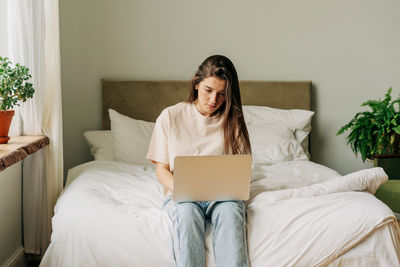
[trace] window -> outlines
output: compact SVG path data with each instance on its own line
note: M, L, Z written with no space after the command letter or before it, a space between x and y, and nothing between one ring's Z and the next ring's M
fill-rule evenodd
M0 37L1 35L0 42L0 56L5 57L9 56L8 55L8 45L7 22L7 0L0 0Z

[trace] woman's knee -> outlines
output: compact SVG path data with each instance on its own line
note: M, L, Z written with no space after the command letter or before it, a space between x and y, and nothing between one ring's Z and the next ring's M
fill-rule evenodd
M195 224L200 225L204 225L205 218L202 209L196 203L190 202L183 202L176 205L179 223L181 225L191 225Z
M212 212L212 218L215 219L221 219L226 222L227 221L231 221L241 223L245 220L246 214L246 208L245 204L241 201L223 201L225 202L220 202L216 204L213 211Z

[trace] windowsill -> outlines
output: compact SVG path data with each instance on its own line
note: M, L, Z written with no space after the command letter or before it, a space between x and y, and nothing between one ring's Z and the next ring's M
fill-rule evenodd
M14 164L22 160L28 156L28 155L33 153L48 145L49 145L49 138L41 135L42 136L21 136L11 137L8 144L0 144L0 171L1 171Z

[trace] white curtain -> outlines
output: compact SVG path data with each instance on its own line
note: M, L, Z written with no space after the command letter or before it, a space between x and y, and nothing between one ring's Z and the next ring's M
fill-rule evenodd
M58 196L62 189L63 181L62 132L61 91L59 35L59 21L58 0L8 0L8 10L7 14L9 58L14 62L18 62L30 68L35 92L34 97L21 105L18 109L19 113L15 119L21 123L12 129L13 133L19 128L22 135L39 135L43 134L49 137L51 145L25 158L23 166L23 232L25 253L43 254L49 245L51 232L51 218L53 214L53 209Z

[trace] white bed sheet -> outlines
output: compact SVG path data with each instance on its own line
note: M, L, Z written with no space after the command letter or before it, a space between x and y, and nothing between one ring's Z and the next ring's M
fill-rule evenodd
M347 190L372 190L385 180L380 173L358 173L345 180L358 179L356 185L345 187L335 182L340 180L339 174L329 168L307 161L290 161L268 166L253 165L253 180L251 188L251 198L248 202L248 217L247 230L249 254L251 266L366 266L400 266L400 246L399 227L391 210L371 194L366 192L352 192ZM93 161L78 166L70 170L66 187L57 203L53 220L53 231L51 243L40 265L43 266L174 266L171 232L171 223L167 215L161 208L163 197L161 185L156 181L154 168L111 161ZM209 224L206 240L207 266L214 266L211 237L212 228ZM336 185L336 189L328 193L326 189Z

